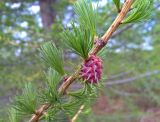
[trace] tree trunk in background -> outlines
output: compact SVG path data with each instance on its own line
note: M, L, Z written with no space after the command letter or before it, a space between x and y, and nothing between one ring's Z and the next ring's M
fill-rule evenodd
M51 26L54 22L56 15L56 11L55 13L54 7L53 7L56 1L57 0L39 0L40 9L42 21L44 29L49 30Z

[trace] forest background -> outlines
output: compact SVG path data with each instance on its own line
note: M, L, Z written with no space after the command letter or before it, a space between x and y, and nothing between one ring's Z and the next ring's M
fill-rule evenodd
M91 108L87 115L81 115L78 121L98 122L127 122L131 121L136 122L145 121L150 119L154 122L160 120L156 114L160 115L160 98L159 94L160 90L160 55L160 37L159 39L160 31L160 0L154 0L154 9L152 13L151 18L149 21L143 23L131 24L122 26L116 31L106 47L106 52L104 56L104 75L107 83L97 99ZM62 27L70 27L70 22L75 16L73 9L73 5L76 0L1 0L0 2L0 79L0 121L5 122L8 120L8 110L15 95L21 93L21 90L26 82L31 82L37 86L41 86L43 79L45 81L44 72L48 69L40 59L38 49L43 42L52 41L57 45L61 45L65 53L65 62L68 66L64 68L71 73L80 60L73 52L67 49L62 40L60 40L60 34L62 31ZM100 36L105 32L117 15L117 10L112 0L99 0L98 19L97 25ZM97 1L93 0L93 6Z

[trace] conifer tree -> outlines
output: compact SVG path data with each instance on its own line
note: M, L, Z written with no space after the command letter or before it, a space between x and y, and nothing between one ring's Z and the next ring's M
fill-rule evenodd
M133 23L144 22L149 19L150 16L153 9L153 0L126 0L122 2L121 0L113 0L114 5L117 9L117 16L112 24L106 32L102 37L98 37L97 28L97 19L98 13L97 8L92 7L92 1L82 0L78 0L74 5L74 10L77 15L75 21L71 22L72 29L64 29L61 35L61 38L68 48L81 57L82 63L77 66L77 70L70 75L67 74L64 69L64 64L63 53L61 49L57 48L55 44L48 42L41 46L40 51L40 55L43 60L48 66L48 72L44 74L46 78L45 85L42 89L38 89L30 83L27 83L24 88L21 96L16 97L12 107L9 112L10 122L19 122L26 117L30 117L29 122L38 122L42 120L50 122L56 121L60 122L67 118L72 122L75 122L79 114L83 111L88 110L92 102L97 96L97 94L102 87L103 79L102 72L103 74L103 61L101 58L101 54L104 53L104 48L108 42L112 35L117 29L121 25L125 25L129 23ZM78 89L73 91L68 90L69 86L76 82L80 83L82 87ZM63 118L59 116L63 114Z

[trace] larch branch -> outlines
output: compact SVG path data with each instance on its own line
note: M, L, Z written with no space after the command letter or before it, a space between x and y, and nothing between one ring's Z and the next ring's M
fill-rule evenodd
M133 2L133 0L126 0L120 12L117 17L113 23L107 31L103 36L102 38L101 38L104 43L105 44L101 45L96 44L93 48L90 54L96 54L106 45L108 41L111 37L112 35L116 30L122 22L126 15L130 9ZM78 78L79 74L79 71L81 70L77 70L76 72L67 79L67 81L66 81L60 86L59 91L60 94L64 94L66 90L67 90L70 85L71 84L72 84L74 80ZM45 104L41 106L32 117L29 122L38 122L40 117L44 114L44 110L45 112L50 106L50 104Z

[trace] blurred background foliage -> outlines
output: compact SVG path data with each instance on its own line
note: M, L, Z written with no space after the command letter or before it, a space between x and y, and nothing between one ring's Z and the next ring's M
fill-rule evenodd
M160 29L160 1L154 0L154 10L151 19L147 22L135 24L123 25L116 31L106 47L106 52L104 56L104 71L103 75L106 80L106 86L93 105L90 112L85 111L88 115L82 115L78 121L81 122L85 121L88 122L133 122L146 122L149 118L154 122L159 122L155 120L159 120L156 115L160 110L160 98L159 94L160 90L160 45L159 41ZM76 16L73 12L73 5L76 0L5 0L1 0L0 5L0 84L0 121L5 122L8 120L8 109L9 105L16 94L21 93L21 89L27 81L35 84L39 87L42 87L42 81L45 80L44 73L46 67L42 62L39 57L38 49L42 43L49 41L53 41L57 46L62 45L65 55L65 69L70 73L74 71L74 67L81 61L78 56L69 50L64 44L63 40L60 39L60 35L62 31L62 27L70 27L69 22ZM116 5L115 7L112 0L99 0L98 17L97 25L99 36L102 36L115 18L117 14ZM94 5L97 1L93 0Z

